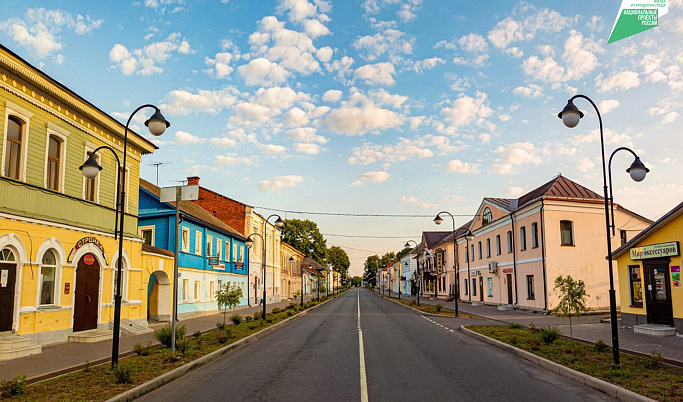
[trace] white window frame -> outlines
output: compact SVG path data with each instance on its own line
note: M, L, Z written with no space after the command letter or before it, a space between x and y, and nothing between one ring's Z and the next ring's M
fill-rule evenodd
M121 291L122 301L128 301L128 282L129 270L130 268L127 263L126 258L122 258L122 270L121 274L122 278ZM116 260L112 260L112 269L113 273L111 282L112 284L111 299L113 302L116 294L115 282L117 277L118 267L118 256Z
M196 302L201 301L201 288L200 281L194 281L193 294L193 301Z
M61 275L60 256L58 252L53 248L49 248L44 251L40 257L40 267L38 273L39 277L38 284L38 292L36 296L36 306L43 307L54 306L58 305L59 290L61 289ZM54 269L55 267L54 281L55 285L53 291L53 303L48 304L44 304L40 303L41 301L42 290L43 286L42 269L45 265L42 264L42 259L44 255L47 251L51 251L55 258L55 262Z
M239 249L238 262L244 262L244 246L239 246Z
M97 175L94 179L94 200L89 202L99 203L99 185L100 175ZM83 161L85 162L89 157L87 152L93 153L97 146L91 143L86 142ZM83 175L82 198L86 201L86 184L88 179ZM96 154L94 157L99 164L101 159L99 154Z
M237 248L237 244L235 243L233 243L232 248L232 262L236 262L238 261Z
M50 122L49 121L46 125L45 155L44 160L45 164L44 171L44 187L48 189L48 165L49 141L51 136L55 136L61 141L59 150L60 154L59 165L58 169L59 173L58 180L58 187L57 191L64 194L65 171L67 152L66 153L67 145L67 137L69 136L69 132L61 128Z
M189 300L189 279L183 279L183 302L188 302Z
M207 239L206 246L207 244L206 251L206 258L214 256L213 251L213 236L208 234L207 235Z
M561 220L560 223L560 245L563 246L575 246L574 228L573 221L567 220ZM562 232L562 222L569 222L569 229L570 233L571 241L569 244L563 243Z
M154 246L155 242L155 225L149 225L147 226L139 226L138 229L138 234L143 240L144 242L144 239L142 235L143 231L146 231L151 230L152 234L151 239L152 246Z
M181 244L181 251L187 253L189 253L190 249L190 232L189 228L183 227L181 230L181 240L180 238ZM187 236L187 242L183 241L185 238L185 233Z
M194 254L197 255L201 256L203 246L202 237L202 232L198 230L195 230L195 241Z
M2 153L0 163L0 175L6 178L5 165L8 121L10 116L15 116L24 122L24 130L22 133L22 139L20 152L19 175L18 175L21 182L26 182L26 173L28 146L29 142L30 125L30 121L33 116L33 113L14 103L6 100L5 107L4 126L2 144Z
M221 261L222 255L222 239L218 238L216 240L216 257L217 257L219 262Z
M209 300L211 301L215 301L215 291L216 293L215 287L215 283L213 280L209 282Z

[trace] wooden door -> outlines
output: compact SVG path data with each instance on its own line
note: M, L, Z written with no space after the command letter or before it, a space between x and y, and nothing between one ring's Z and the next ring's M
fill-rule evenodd
M669 270L668 261L660 263L654 262L650 263L646 263L645 268L646 301L647 319L648 323L673 326L673 318Z
M481 300L482 302L484 301L483 278L481 275L479 278L480 302Z
M15 301L16 270L16 264L10 263L0 263L0 278L3 280L0 284L0 332L11 331L13 325Z
M506 274L507 288L508 300L508 304L511 305L513 304L513 296L512 275L510 274Z
M76 284L74 296L74 322L73 331L78 332L97 328L97 324L99 305L98 298L99 292L100 267L96 258L91 254L85 254L78 263L76 273Z

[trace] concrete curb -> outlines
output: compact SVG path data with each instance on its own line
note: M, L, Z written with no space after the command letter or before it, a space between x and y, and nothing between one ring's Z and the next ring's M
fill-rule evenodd
M206 355L159 376L107 400L107 402L124 402L131 401L181 377L189 372L213 361L239 348L262 338L278 329L307 314L311 311L337 298L333 297L315 306L301 312L280 322Z
M462 318L460 317L450 316L448 315L436 314L424 312L402 303L390 297L385 297L376 293L372 292L373 294L386 300L388 300L405 307L410 309L424 316L448 318ZM470 313L465 313L468 314Z
M653 402L656 401L649 398L618 386L580 372L538 356L526 351L519 349L500 341L488 337L468 329L460 325L460 331L469 336L499 348L555 373L578 382L587 386L598 390L612 397L622 401Z

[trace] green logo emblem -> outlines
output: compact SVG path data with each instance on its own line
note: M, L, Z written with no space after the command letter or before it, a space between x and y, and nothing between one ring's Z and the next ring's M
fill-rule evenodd
M647 30L658 26L659 18L668 13L667 0L650 0L650 2L644 2L628 0L623 0L608 41L608 44Z

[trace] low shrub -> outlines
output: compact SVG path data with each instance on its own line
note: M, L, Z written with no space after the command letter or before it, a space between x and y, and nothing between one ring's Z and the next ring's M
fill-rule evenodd
M177 362L180 358L179 358L178 354L173 354L169 352L171 351L164 351L162 355L162 361L165 363L173 363Z
M242 323L242 316L238 314L233 314L231 317L231 321L236 325L238 325Z
M202 335L201 331L198 330L194 332L193 335L194 338L197 339Z
M86 360L85 363L85 364L82 370L85 373L87 373L91 371L92 370L90 362Z
M601 339L600 339L594 344L593 349L597 352L605 352L609 350L611 348Z
M294 311L290 310L289 309L286 313L287 317L290 317L294 315Z
M117 384L124 384L124 383L128 384L133 383L133 380L135 372L133 366L125 363L119 363L112 368L113 373Z
M442 308L443 310L443 305L442 303L438 303L435 307L437 312L441 312Z
M538 329L533 322L530 322L529 327L530 332L533 333L537 333L538 331Z
M518 336L516 335L512 335L509 341L511 345L517 345L518 343Z
M3 398L10 398L14 396L20 396L25 393L26 385L26 375L17 375L10 380L5 380L0 382L0 396Z
M557 326L547 326L539 329L539 333L542 340L545 344L552 344L556 340L560 338L561 333Z
M281 309L277 307L273 307L271 311L272 314L278 314L281 310Z
M249 325L249 329L254 329L260 326L261 325L261 321L252 321L247 325Z
M154 331L154 338L164 345L167 349L171 347L172 329L171 324L161 328ZM185 336L186 332L186 325L181 326L176 328L176 341L180 340Z
M147 356L149 355L152 348L152 344L150 340L147 346L144 346L140 343L138 343L134 344L133 349L132 349L134 353L139 356Z
M290 302L286 308L287 309L297 309L295 308L299 305L297 304L292 302L291 304Z
M664 359L662 355L652 350L650 355L647 359L645 363L645 367L649 369L657 369L662 364Z
M523 326L521 324L515 323L511 323L509 326L510 329L523 329Z
M193 343L191 339L182 339L178 341L176 341L176 350L182 354L182 356L185 356L187 352L193 349L195 345L194 342Z
M215 337L216 335L216 341L221 344L222 344L226 343L228 338L226 333L223 331L217 331Z
M224 330L226 328L227 324L220 322L215 324L217 325L216 326L218 330Z
M248 315L247 314L244 318L245 322L250 323L248 322L252 321L253 317Z
M275 319L274 315L272 314L267 314L265 318L265 321L269 323L272 323Z
M261 313L257 311L253 315L253 319L256 320L260 320L261 318Z

